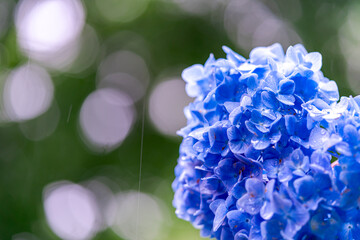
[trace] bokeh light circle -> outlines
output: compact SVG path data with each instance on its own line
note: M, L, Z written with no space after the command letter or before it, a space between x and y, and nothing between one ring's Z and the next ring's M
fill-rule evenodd
M48 73L42 68L34 64L29 63L12 71L6 80L4 88L3 97L4 105L6 113L10 120L17 121L29 120L38 116L45 112L49 107L53 99L54 87L51 79Z
M173 2L179 6L182 10L188 13L193 14L200 15L204 15L210 13L214 10L219 9L221 9L222 5L227 3L228 0L173 0Z
M45 62L46 58L50 59L48 54L55 55L67 48L67 46L75 41L82 31L85 21L85 12L82 4L80 0L21 0L18 4L15 16L15 22L18 42L22 50L31 58Z
M114 221L116 215L117 203L116 198L112 190L108 184L113 182L105 177L98 177L87 182L83 185L88 189L94 194L99 210L102 221L101 230L105 229L112 225Z
M121 90L125 92L135 101L137 101L143 97L145 93L145 87L143 83L133 76L126 73L119 72L119 73L110 74L101 80L98 86L100 88L115 88Z
M24 136L28 139L34 141L39 141L44 139L48 137L54 133L58 125L60 118L60 111L57 105L55 103L51 106L50 106L49 110L44 113L38 117L34 119L28 121L20 122L19 127Z
M126 73L136 78L141 81L145 85L147 85L149 81L149 73L148 68L143 58L136 54L130 51L125 50L121 50L113 53L107 56L102 62L99 67L98 72L98 76L99 81L107 76L107 75L121 72Z
M262 1L254 0L242 0L244 1L231 0L226 7L224 14L224 27L229 37L240 47L246 50L250 50L257 46L264 46L279 42L282 46L286 47L294 43L301 43L301 39L291 26L291 24L285 21L272 12L270 8L265 5Z
M84 29L81 36L79 38L75 43L70 46L73 47L68 50L78 53L75 59L71 61L67 61L67 66L65 70L68 72L76 74L91 72L94 70L90 67L96 64L98 59L100 47L100 40L98 35L96 31L93 27L89 25L85 25Z
M188 105L192 100L191 98L186 95L185 90L185 84L183 80L177 79L171 79L159 83L155 88L151 94L149 102L149 112L150 118L158 130L163 133L169 135L176 135L176 131L186 125L186 120L183 111L184 107Z
M113 88L125 92L135 101L140 100L144 95L149 82L149 72L146 64L143 58L136 54L130 51L123 50L111 54L104 59L100 65L97 76L98 80L98 88Z
M139 17L146 9L150 0L135 0L137 1L131 0L95 0L95 3L101 16L107 21L116 23L117 22L123 23L132 21Z
M108 88L102 88L92 93L87 97L82 106L80 112L80 125L85 141L90 148L98 152L110 151L119 146L129 133L135 119L135 112L132 99L124 92Z
M358 95L360 92L360 82L358 77L360 73L359 65L360 57L360 35L358 30L360 26L360 17L359 13L360 9L360 5L358 2L351 5L348 11L345 21L341 26L339 30L339 44L344 56L346 56L344 59L346 63L347 79L352 91Z
M120 236L126 239L131 240L141 239L144 240L148 240L163 239L160 237L162 228L165 220L163 211L160 204L159 200L152 196L151 195L139 192L130 191L130 192L121 193L117 195L118 208L116 212L115 220L112 229Z
M47 221L54 233L63 239L76 240L81 240L90 239L96 232L98 230L99 220L98 210L94 196L89 190L79 185L68 182L57 182L46 187L44 191L44 208Z

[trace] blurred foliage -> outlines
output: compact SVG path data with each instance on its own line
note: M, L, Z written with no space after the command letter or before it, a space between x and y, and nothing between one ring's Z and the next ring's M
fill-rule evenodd
M171 206L172 195L171 184L174 177L173 172L178 155L179 137L170 137L162 135L150 123L148 115L142 116L142 108L144 100L137 103L138 117L131 133L119 148L109 153L96 154L89 150L83 142L78 131L78 118L82 102L96 87L96 66L91 67L88 75L77 75L55 72L52 77L55 85L55 101L60 111L60 120L55 132L50 136L40 141L29 141L19 129L19 123L7 123L2 125L0 131L0 239L11 239L14 234L22 232L30 232L42 239L57 239L46 223L42 202L42 191L47 184L64 179L79 183L97 176L106 176L118 185L121 190L137 189L141 140L141 118L145 117L145 123L141 190L154 194L163 201L171 214L171 224L169 231L170 239L198 239L199 233L187 222L177 219ZM95 29L100 39L103 51L101 56L112 51L113 45L106 46L108 38L120 32L127 31L135 33L145 41L140 47L130 39L124 39L117 44L119 49L125 48L133 51L144 57L150 71L151 86L167 70L179 76L182 68L195 63L203 63L211 51L218 57L224 56L221 50L221 45L227 45L247 57L250 49L239 49L235 43L231 41L224 30L221 9L216 9L202 15L189 14L183 11L172 1L150 1L146 10L139 18L127 23L110 23L100 17L95 4L91 1L84 1L87 11L87 23ZM301 1L262 1L274 14L289 22L302 39L305 46L308 50L321 52L323 56L323 71L326 76L337 81L341 95L353 94L346 81L346 63L342 54L338 38L338 30L346 17L351 1ZM1 50L7 50L0 53L0 72L4 73L27 61L26 56L22 55L16 43L16 33L12 19L14 15L9 14L8 28L0 40ZM121 239L111 229L99 233L95 239ZM293 14L300 10L300 17L293 20ZM14 11L14 3L10 12Z

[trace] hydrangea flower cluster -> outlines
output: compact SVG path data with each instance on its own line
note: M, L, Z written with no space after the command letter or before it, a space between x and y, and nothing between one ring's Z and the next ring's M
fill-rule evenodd
M259 47L252 50L249 59L244 58L227 47L222 47L227 57L216 60L212 54L204 65L196 64L184 70L181 77L185 80L188 95L195 98L194 102L185 108L185 114L188 120L188 125L177 133L183 137L178 164L175 169L176 180L172 183L175 194L173 203L178 217L191 222L193 226L201 230L201 236L225 240L256 239L360 239L360 97L350 98L342 97L340 101L336 83L326 78L321 71L322 57L317 52L308 53L302 45L289 46L285 54L279 43L268 47ZM335 166L330 165L336 159Z

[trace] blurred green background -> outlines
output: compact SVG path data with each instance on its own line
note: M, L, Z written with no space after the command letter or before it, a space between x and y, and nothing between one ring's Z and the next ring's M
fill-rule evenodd
M217 57L224 57L220 46L227 45L247 57L253 47L280 42L284 48L302 42L308 51L319 51L323 56L323 74L338 83L341 95L359 94L360 90L359 72L360 52L360 4L355 1L269 0L142 0L0 0L0 206L0 239L26 240L49 239L200 239L199 232L188 223L176 218L171 202L173 195L171 188L181 138L176 136L176 130L186 124L182 109L192 100L185 95L184 84L180 77L182 69L195 63L204 63L211 51Z

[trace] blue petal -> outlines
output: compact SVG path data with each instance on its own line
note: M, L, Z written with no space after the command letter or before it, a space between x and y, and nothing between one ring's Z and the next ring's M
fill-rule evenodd
M277 217L271 219L267 221L263 221L260 226L261 226L261 231L262 239L264 240L283 239L282 234L281 236L281 231L285 228L286 224L286 223L281 217L277 216Z
M251 75L247 77L247 85L249 89L254 90L258 87L259 83L257 75L253 74L251 74Z
M236 90L235 91L235 86L231 84L225 82L218 86L215 92L215 99L220 103L224 103L224 102L232 100L231 98L233 97Z
M297 148L296 151L295 149L291 155L291 161L297 165L300 165L304 157L304 155L300 148Z
M351 188L357 189L359 185L360 179L360 175L359 171L349 170L347 171L343 171L341 172L339 177L342 182L346 185L347 185ZM356 193L359 194L360 194L360 192Z
M215 96L214 94L216 89L212 89L204 99L203 101L203 105L205 109L211 109L215 107L216 107L217 103L216 104Z
M215 200L212 202L211 203L209 206L210 210L215 214L215 213L220 205L225 204L225 200L221 199L216 199L218 200Z
M310 148L311 147L314 149L319 149L324 147L329 140L330 136L329 132L326 129L318 127L315 127L311 132L309 139ZM326 148L325 150L327 150Z
M235 109L240 106L239 102L225 102L224 105L227 111L230 113Z
M227 214L228 223L233 232L235 233L243 229L247 230L248 232L250 229L250 220L251 216L248 214L238 210L232 210L234 211L229 211Z
M276 93L278 92L279 78L281 78L277 72L271 72L267 77L265 81L265 85L264 89L272 92Z
M252 161L252 162L247 164L244 171L242 171L243 177L255 178L262 179L262 175L263 171L262 165L258 162Z
M233 237L233 235L229 227L225 226L224 226L221 231L220 240L225 240L232 239Z
M284 53L282 48L280 44L278 43L276 43L268 47L258 47L253 49L250 53L250 59L252 63L257 64L266 64L267 62L267 58L271 58L275 60L280 61L284 58Z
M239 172L244 166L242 163L236 160L230 158L226 158L226 159L221 160L218 165L214 170L214 172L223 182L227 188L227 189L231 189L233 186L237 181L239 177Z
M248 178L245 184L245 187L249 195L254 198L263 196L265 188L263 181L260 180L255 178L250 178L249 180Z
M298 230L308 222L310 215L308 211L303 205L298 202L294 202L294 207L291 212L290 215L290 221L293 221L297 226L297 230Z
M353 146L355 146L359 143L358 138L358 134L357 130L354 126L349 124L344 127L344 140L348 143Z
M282 167L279 172L278 174L278 178L280 182L286 182L290 181L293 177L292 172L289 168L286 167Z
M297 56L296 51L294 48L295 47L289 46L286 52L286 59L289 60L295 64L298 64L299 62L299 60Z
M295 85L294 81L287 79L283 79L285 80L281 80L279 84L280 91L279 92L280 94L287 95L293 94L295 89Z
M266 159L265 161L264 159L263 166L266 171L266 174L268 178L276 178L278 173L279 167L280 164L278 159Z
M280 214L285 214L289 212L292 205L292 201L281 196L278 192L274 192L273 195L273 201L275 209L276 212Z
M310 62L312 64L311 69L311 70L315 71L319 71L321 69L322 65L322 57L320 53L316 52L311 52L313 53L310 53L305 56L305 60L306 62Z
M310 176L307 175L294 181L294 187L296 192L298 196L302 201L306 201L308 199L312 197L314 197L315 188L314 179Z
M320 89L326 96L330 101L338 101L339 97L339 94L338 87L335 81L329 81L329 82L321 84L320 87Z
M248 131L256 135L259 135L260 134L259 130L255 127L255 124L247 120L246 122L245 120L246 129L247 127Z
M210 177L204 178L203 178L200 183L200 192L203 194L215 195L219 195L225 192L225 190L220 180L220 179L217 178L213 176Z
M246 152L248 145L244 143L245 142L240 140L236 140L234 141L230 141L229 143L229 147L231 151L235 154L242 154Z
M209 57L206 61L204 65L205 67L205 69L211 68L213 63L215 63L216 60L215 59L214 55L211 53L209 56Z
M242 232L239 232L235 234L234 239L235 240L248 240L249 239L247 235L246 234Z
M293 106L295 101L295 97L292 95L278 95L276 98L282 103L286 105Z
M267 220L271 219L271 218L275 212L275 208L272 201L264 201L264 203L260 210L260 214L263 219Z
M268 107L268 108L273 109L277 108L278 104L277 104L278 102L274 93L272 92L267 91L263 91L261 94L261 99L263 104Z
M336 151L337 151L341 154L345 155L346 156L352 156L352 152L351 148L349 144L345 142L341 142L335 145Z
M196 64L194 65L189 67L184 70L183 70L182 74L182 78L187 82L195 82L203 79L204 77L204 67L200 64Z
M289 135L294 135L296 123L297 121L295 116L291 115L286 115L285 118L285 124L287 131Z
M309 54L308 53L305 48L302 44L296 44L295 46L294 44L294 49L299 52L303 55Z
M239 140L237 139L241 138L241 134L238 128L234 126L233 126L227 129L227 136L229 140L230 141L235 140Z
M220 159L219 155L215 154L212 154L208 152L206 153L205 153L203 158L204 162L204 164L206 167L210 167L210 168L214 167L218 165Z
M268 137L264 136L265 137L257 138L253 138L251 141L251 142L255 149L259 150L263 150L267 148L271 143L270 139Z
M246 195L245 183L244 185L245 181L246 180L242 180L242 181L236 183L232 189L231 188L230 194L233 196L238 199L241 198L245 193Z
M305 76L303 76L299 74L292 77L291 78L295 83L295 94L296 94L305 102L309 101L309 100L313 99L317 91L318 83L315 81Z
M323 190L329 189L332 188L332 181L329 174L319 172L315 175L314 176L315 185L318 189Z
M205 152L209 147L209 143L204 141L199 141L195 143L193 147L194 150L198 152Z
M226 215L228 211L228 210L223 202L217 208L215 214L215 216L213 224L213 231L217 231L219 228L223 223L225 219Z
M265 196L267 200L271 200L273 195L273 193L275 186L275 180L273 180L275 179L271 180L266 184L265 191Z
M246 194L238 200L236 206L237 204L238 209L242 209L248 213L253 215L259 213L260 210L263 204L263 200L260 198L255 198L249 195L250 194Z
M223 46L222 48L223 50L227 55L227 59L235 63L236 66L238 66L246 61L246 59L237 53L232 50L228 47L227 46Z
M281 138L282 134L281 135L281 131L275 131L277 132L272 131L270 136L269 137L271 144L275 144L279 142Z
M190 133L189 133L188 137L189 136L197 140L201 141L205 141L205 139L208 133L209 129L210 128L199 128L197 129L196 129Z
M211 149L213 153L219 153L225 148L227 140L228 140L227 137L226 128L225 128L221 126L216 126L218 127L214 127L210 128L209 133L209 138L210 146L213 148Z
M243 113L243 111L241 107L239 106L237 107L230 113L229 118L230 122L234 125L238 125L240 122L241 117Z
M341 220L338 215L335 211L329 212L331 211L322 210L311 218L310 223L311 230L313 234L322 239L335 239L338 232L339 232L341 225Z

